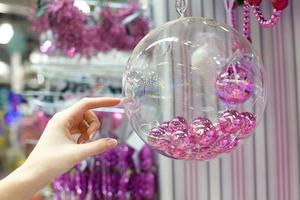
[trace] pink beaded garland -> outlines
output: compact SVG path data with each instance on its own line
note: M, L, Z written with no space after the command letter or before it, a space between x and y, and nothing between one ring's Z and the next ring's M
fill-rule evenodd
M251 8L256 19L261 26L265 28L271 28L275 26L278 22L279 21L282 10L286 8L288 5L288 0L272 0L272 4L274 8L272 12L271 16L268 20L264 18L262 10L260 6L262 0L246 0L244 1L243 14L243 35L247 38L249 42L253 42L250 36L250 14ZM233 6L231 12L232 24L233 28L237 29L238 28L237 21L235 13L236 6Z
M253 9L253 13L260 25L265 28L271 28L275 26L279 20L280 19L281 11L281 10L274 9L271 16L268 20L264 18L262 11L260 7L261 6L254 6Z

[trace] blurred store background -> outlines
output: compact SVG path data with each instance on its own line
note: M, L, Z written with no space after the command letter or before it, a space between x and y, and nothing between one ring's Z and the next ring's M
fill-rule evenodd
M162 200L300 200L300 115L300 41L298 37L300 33L300 0L291 0L288 7L284 12L278 26L270 30L262 30L256 22L251 25L252 40L255 48L262 56L269 79L269 95L267 109L264 119L254 136L238 150L233 153L209 162L193 162L177 161L158 155L147 148L131 130L122 107L97 110L97 114L105 125L98 135L108 135L118 138L122 144L119 149L104 156L99 156L81 163L68 173L54 181L52 185L39 192L33 199L119 199L111 194L125 195L127 199ZM141 0L135 5L134 1L118 0L75 0L75 6L92 19L90 23L96 25L100 12L110 26L106 31L116 36L109 39L105 38L106 45L96 43L92 35L100 33L92 29L87 33L78 32L67 36L60 32L60 28L55 29L65 43L59 43L50 31L36 32L40 29L47 29L50 25L44 22L41 16L45 13L46 0L0 0L0 178L4 177L23 162L34 146L48 121L54 113L64 108L85 96L122 96L122 74L133 47L140 38L153 28L167 21L177 18L174 0ZM189 15L212 18L225 23L226 15L223 0L189 0ZM122 188L113 186L106 188L102 182L115 180L115 175L120 178L120 174L125 174L130 180L131 187ZM90 34L86 41L87 49L69 41L79 39L81 34ZM118 34L127 34L124 40L132 42L119 44L114 41ZM123 163L123 158L129 163L127 167L114 169L112 163ZM271 10L271 5L265 0L262 6L266 12ZM52 0L59 6L68 1ZM110 16L117 13L119 17L115 22ZM143 168L145 162L152 163L150 167ZM68 13L64 12L60 18L68 17ZM146 186L137 189L137 184ZM66 9L72 13L72 9L66 6ZM112 26L113 22L119 24ZM76 177L81 181L75 181Z

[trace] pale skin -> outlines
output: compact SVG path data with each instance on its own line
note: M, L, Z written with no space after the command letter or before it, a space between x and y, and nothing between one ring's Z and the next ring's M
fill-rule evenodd
M100 127L101 125L97 117L91 110L95 108L115 106L120 103L120 99L114 98L104 98L85 98L65 110L54 115L47 125L38 143L23 165L21 166L5 178L0 181L0 200L23 200L27 199L50 183L56 177L66 172L79 162L91 156L99 154L117 146L117 140L110 138L105 138L90 142L88 142L94 135ZM74 141L72 134L79 133L81 134L77 141Z

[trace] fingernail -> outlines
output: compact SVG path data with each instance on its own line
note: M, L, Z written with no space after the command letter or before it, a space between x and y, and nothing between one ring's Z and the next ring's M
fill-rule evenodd
M86 142L86 140L82 139L80 140L79 141L78 139L77 144L82 144Z
M128 98L125 97L120 99L120 104L119 102L118 106L124 106Z
M95 135L97 131L95 131L91 133L89 137L89 139L92 139Z
M108 139L107 142L106 142L109 147L113 147L117 145L117 140L113 139Z

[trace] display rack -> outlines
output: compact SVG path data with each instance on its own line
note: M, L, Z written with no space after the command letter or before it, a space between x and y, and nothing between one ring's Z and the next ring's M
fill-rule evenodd
M56 76L72 77L76 78L81 77L103 77L117 79L121 79L122 75L128 59L130 55L130 52L122 52L114 50L107 53L100 53L96 56L90 59L78 57L72 59L62 56L51 56L37 52L32 53L30 57L31 65L33 69L47 77L58 77Z

